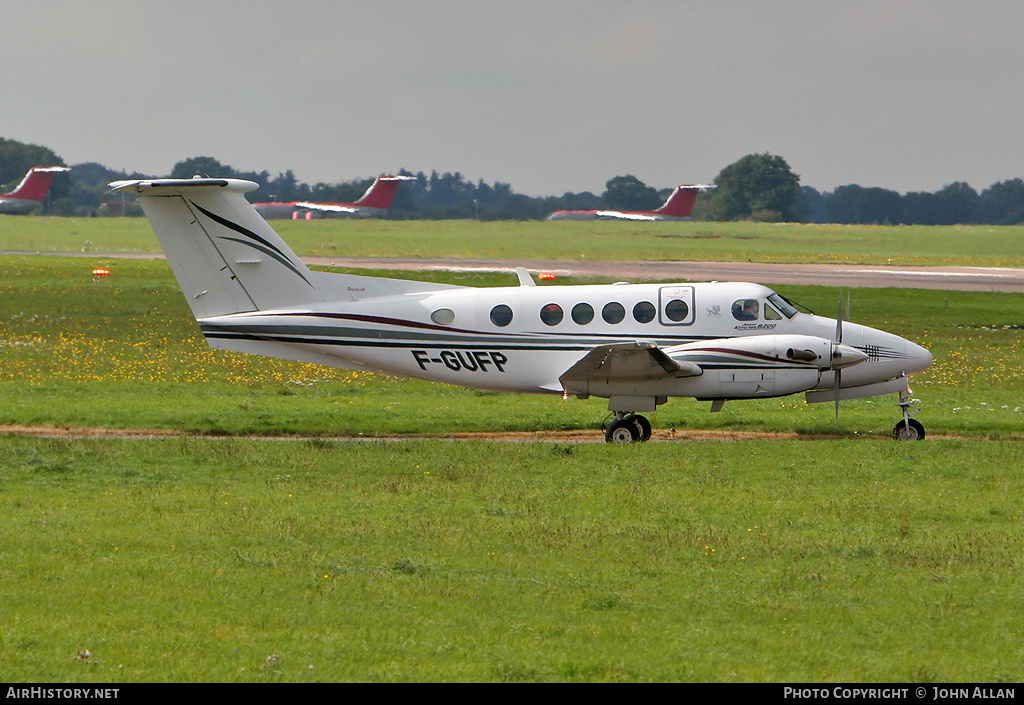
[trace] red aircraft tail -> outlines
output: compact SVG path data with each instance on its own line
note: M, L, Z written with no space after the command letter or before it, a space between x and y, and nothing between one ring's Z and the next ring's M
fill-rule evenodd
M406 180L411 180L413 177L399 176L387 176L383 175L378 177L359 200L352 204L353 206L386 209L390 208L395 193L400 182Z
M679 185L672 193L663 205L652 212L662 215L674 217L689 217L697 196L701 189L706 187L701 185Z
M44 199L47 192L56 173L70 170L65 167L33 167L14 190L4 195L11 198L40 201Z

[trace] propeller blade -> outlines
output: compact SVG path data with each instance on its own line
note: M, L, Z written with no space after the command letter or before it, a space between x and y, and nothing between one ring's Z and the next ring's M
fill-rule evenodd
M836 323L835 343L842 343L842 334L843 312L842 298L840 293Z
M835 339L833 347L833 361L835 362L840 355L836 347L842 343L842 326L844 318L842 295L840 290L838 306L838 313L836 321L836 328ZM835 423L839 426L839 411L840 403L839 394L841 386L841 368L833 366L834 384L833 389L835 397ZM845 318L849 317L850 304L849 291L847 294L846 313Z
M834 369L834 384L835 406L835 419L837 427L839 423L839 410L840 404L839 395L841 384L841 369Z

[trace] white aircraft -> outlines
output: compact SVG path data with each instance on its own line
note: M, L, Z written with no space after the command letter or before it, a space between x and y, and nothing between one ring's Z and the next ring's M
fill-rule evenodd
M550 221L557 220L579 220L618 219L652 221L658 221L685 220L689 218L697 196L701 189L713 188L713 186L696 184L677 186L663 205L653 211L586 210L569 211L565 210L552 212L546 219Z
M42 167L38 166L30 169L18 186L12 191L6 194L0 194L0 214L25 214L41 206L51 185L52 180L56 173L71 171L66 167Z
M648 440L652 425L643 415L675 396L711 401L715 412L728 400L776 397L803 392L812 403L842 400L898 393L904 416L893 431L897 439L923 439L924 428L909 416L915 407L908 395L908 375L928 368L933 358L927 350L899 336L860 325L800 312L772 289L753 283L700 283L537 286L525 268L519 268L519 286L488 288L465 287L309 270L242 195L258 186L246 180L198 178L190 180L157 179L113 182L110 187L138 197L206 339L212 348L432 380L480 389L607 398L614 417L605 430L609 443Z
M294 202L267 202L253 204L257 211L264 218L316 219L326 217L372 218L386 215L391 205L400 181L413 180L414 177L382 175L377 177L361 198L353 203L338 203L302 201Z

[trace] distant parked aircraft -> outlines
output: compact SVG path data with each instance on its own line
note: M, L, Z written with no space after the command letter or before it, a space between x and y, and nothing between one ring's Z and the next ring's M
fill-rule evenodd
M411 176L400 176L382 175L377 178L360 199L352 203L309 202L302 201L294 202L266 202L253 204L259 214L266 219L276 218L309 219L329 217L371 218L386 215L389 209L400 181L413 180Z
M699 191L712 186L698 185L681 185L677 187L662 206L653 211L588 210L574 211L565 210L553 212L546 218L550 221L559 220L577 220L618 219L652 221L675 220L688 219Z
M30 169L17 188L6 194L0 194L0 214L26 214L42 205L55 173L70 171L68 167L42 167L38 166Z

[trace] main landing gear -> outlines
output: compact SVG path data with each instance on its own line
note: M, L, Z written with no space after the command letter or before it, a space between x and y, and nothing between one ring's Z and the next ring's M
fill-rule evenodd
M647 441L651 438L652 428L650 421L645 417L634 412L616 411L613 418L606 426L606 443L630 443ZM923 425L911 417L919 411L916 400L911 399L907 391L900 391L900 401L896 404L902 409L903 419L895 425L892 434L895 439L901 441L910 441L923 440L926 434Z
M900 407L903 413L903 420L897 423L893 430L893 436L896 440L905 441L923 440L925 437L925 431L923 425L919 422L911 418L919 409L910 398L908 392L904 391L900 393L900 400L897 405Z
M606 425L606 443L629 443L649 440L652 433L652 427L647 417L631 412L615 412L615 417Z

